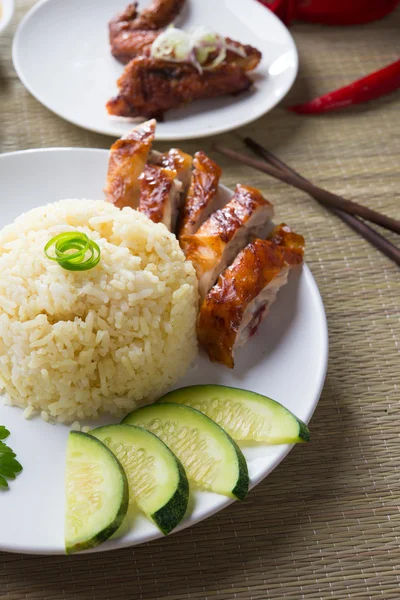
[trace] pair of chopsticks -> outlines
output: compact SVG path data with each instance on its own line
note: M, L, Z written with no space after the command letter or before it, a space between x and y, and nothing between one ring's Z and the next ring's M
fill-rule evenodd
M400 249L390 242L378 232L365 223L364 219L399 234L400 234L400 221L382 214L374 210L339 196L317 186L305 178L255 141L247 137L243 141L248 148L264 160L258 160L241 153L217 144L213 147L216 151L278 179L306 192L336 215L367 240L376 248L400 266Z

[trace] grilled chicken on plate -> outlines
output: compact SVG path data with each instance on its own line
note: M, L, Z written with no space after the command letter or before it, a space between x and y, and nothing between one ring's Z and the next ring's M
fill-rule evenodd
M166 168L173 169L176 173L176 178L182 183L181 193L185 198L186 196L191 179L193 157L177 148L172 148L167 152L163 153L153 150L150 153L148 162Z
M196 153L194 159L175 147L164 153L151 150L156 124L153 120L139 125L113 145L111 149L106 189L107 199L121 208L125 206L136 208L157 223L162 223L172 232L179 230L179 241L187 259L191 261L196 271L199 286L200 308L197 326L198 339L212 361L234 368L234 351L245 344L266 316L280 289L287 282L289 271L303 262L304 239L284 224L274 228L268 239L264 239L273 214L273 207L256 188L238 184L230 201L220 208L224 198L217 196L221 169L202 151Z
M173 21L180 12L184 4L184 0L155 0L139 14L137 7L137 3L131 4L121 13L111 20L109 24L109 36L111 51L114 57L124 64L139 56L150 56L153 43ZM261 54L257 49L229 38L225 38L226 49L224 58L225 62L235 63L247 72L256 68L261 59ZM216 53L209 55L209 63L216 59Z
M202 151L198 151L194 156L193 163L193 170L191 176L190 184L182 210L182 214L179 235L190 235L196 232L209 215L219 207L220 200L218 194L218 189L221 172L220 167Z
M152 143L154 139L156 124L154 119L139 125L126 135L114 143L111 148L108 169L105 192L106 200L121 208L128 205L132 208L137 208L139 202L140 190L139 176L142 173L147 162Z
M177 172L171 169L155 165L147 165L139 178L141 191L138 210L143 213L153 221L157 223L161 222L172 232L174 232L179 212L181 196L180 192L183 184L176 178Z
M112 55L122 62L126 63L136 56L145 55L149 55L152 43L159 36L161 31L171 23L179 13L183 5L185 0L155 0L139 14L137 9L138 3L136 2L127 6L125 10L110 21L109 26L109 37Z
M201 302L220 274L234 259L238 253L248 243L251 236L261 235L265 232L266 226L273 214L273 207L256 188L245 186L238 184L234 195L228 204L215 212L202 224L195 234L180 236L180 242L186 256L194 265L198 279L200 300Z
M220 276L217 283L207 295L201 307L197 327L198 339L212 361L221 363L230 368L234 368L234 353L237 348L244 345L255 331L260 323L267 315L271 304L275 301L278 290L287 282L289 270L301 264L303 260L304 238L290 230L288 226L282 224L274 229L269 240L256 239L248 244L238 255L232 264Z
M130 62L117 82L119 89L118 95L108 101L106 106L109 114L122 117L135 117L154 118L162 120L166 111L179 107L199 99L212 98L228 94L235 94L248 90L253 83L244 70L234 63L222 64L212 70L204 71L200 73L195 66L189 63L176 63L144 56L140 56Z

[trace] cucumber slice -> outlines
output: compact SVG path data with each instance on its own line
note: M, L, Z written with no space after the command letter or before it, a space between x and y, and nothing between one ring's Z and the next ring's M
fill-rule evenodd
M309 442L309 431L307 426L286 408L277 402L265 396L250 391L218 385L197 385L177 389L163 396L157 402L164 403L170 402L183 404L201 411L225 429L234 440L251 440L275 444Z
M227 433L214 422L197 410L178 404L170 403L166 404L157 404L141 408L128 415L122 422L145 428L160 437L171 449L181 461L186 471L189 481L193 482L197 487L240 499L244 499L248 491L249 478L246 461L241 451Z
M185 471L180 462L170 449L157 437L145 429L129 425L122 424L102 427L93 430L89 433L102 442L115 454L125 471L128 481L130 502L136 504L158 527L166 535L176 527L184 516L188 505L189 487Z
M127 512L129 501L128 483L123 469L111 451L102 443L92 436L81 432L72 431L69 435L67 450L66 489L66 511L65 544L67 554L95 547L110 537L120 526Z

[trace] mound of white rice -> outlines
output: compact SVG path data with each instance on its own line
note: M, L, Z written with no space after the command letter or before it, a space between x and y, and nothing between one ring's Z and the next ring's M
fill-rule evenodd
M186 261L175 237L161 224L155 224L143 215L129 208L119 210L109 203L87 200L65 200L29 211L0 232L0 389L5 392L6 402L25 408L25 415L38 411L45 419L49 417L64 422L98 417L102 413L119 416L154 399L183 375L197 353L195 326L197 299L197 280L191 263ZM79 231L85 233L101 247L100 265L87 271L70 272L44 256L44 246L53 236L66 231Z

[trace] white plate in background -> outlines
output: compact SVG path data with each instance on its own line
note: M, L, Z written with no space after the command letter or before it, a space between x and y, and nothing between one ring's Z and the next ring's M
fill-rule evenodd
M270 396L283 404L305 422L309 421L318 402L326 373L328 349L327 325L323 306L317 286L308 268L305 264L302 269L292 271L287 285L280 291L268 317L243 350L237 352L235 370L211 363L205 355L201 354L196 364L176 386L204 383L217 383L252 390ZM64 481L66 448L69 429L66 425L45 423L39 417L29 421L24 420L22 409L4 406L0 395L0 423L11 431L9 442L25 470L10 485L9 491L0 493L0 551L47 554L62 554L64 529ZM44 204L68 198L102 199L109 154L107 150L71 149L34 150L0 155L0 178L3 198L7 198L0 213L0 228L11 222L21 213ZM291 448L289 445L269 446L259 444L242 448L248 463L251 487L260 482L280 463ZM213 493L195 492L193 500L193 509L176 530L185 528L219 511L233 500ZM135 545L163 536L158 529L143 516L136 520L134 529L118 539L109 540L94 551L101 551ZM81 421L81 425L97 426L95 423ZM224 188L227 196L233 193Z
M15 5L14 0L0 0L0 34L8 26L12 18L14 13Z
M104 105L109 98L117 93L116 81L124 67L110 53L108 38L108 22L117 13L125 8L130 0L43 0L32 8L19 25L13 44L13 62L20 79L30 92L46 107L66 120L86 129L118 137L132 129L132 122L110 118ZM183 108L166 112L165 122L158 124L156 138L160 140L177 140L203 137L234 129L258 118L273 108L288 92L297 74L298 58L294 41L286 28L276 16L256 0L186 0L186 5L175 23L184 29L197 25L205 25L226 36L257 47L263 54L262 61L254 73L254 89L236 97L228 96L195 102ZM150 0L139 0L140 7L147 5Z

